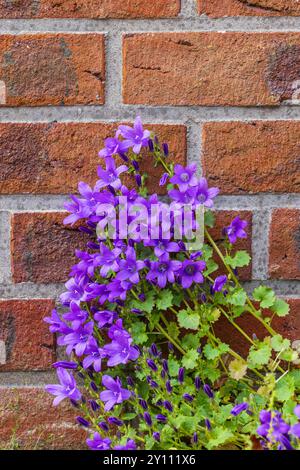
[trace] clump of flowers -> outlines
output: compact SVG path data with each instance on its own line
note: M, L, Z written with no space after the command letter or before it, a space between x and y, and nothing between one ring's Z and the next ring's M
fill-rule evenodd
M115 136L105 140L105 148L100 151L99 179L93 189L82 181L78 186L78 193L65 206L70 214L65 220L66 225L81 222L79 229L91 237L85 251L76 251L78 262L72 268L58 309L45 319L60 346L65 348L66 358L54 364L60 384L46 386L47 391L54 396L54 406L67 398L78 411L77 423L87 430L87 445L91 450L179 449L232 449L243 450L255 448L287 450L300 448L300 412L298 402L300 387L300 372L295 365L299 360L297 350L273 328L273 317L289 315L289 305L266 286L257 287L248 295L239 279L239 270L251 263L250 255L244 250L235 250L235 242L247 236L247 222L237 217L219 232L215 243L211 230L215 224L213 205L219 189L209 187L206 179L197 177L195 165L172 165L168 145L143 127L141 120L137 118L133 127L119 126ZM168 218L165 214L166 204L155 194L147 194L147 175L140 171L140 163L146 152L148 159L163 170L159 185L166 186L169 200L174 206ZM226 322L248 345L241 354L221 333ZM204 234L204 242L196 249L192 243L200 229ZM253 317L247 330L242 328L241 316ZM183 223L182 215L188 206L188 223ZM154 207L160 214L153 229ZM132 184L128 188L123 181L124 175ZM196 217L200 212L203 216L203 222Z

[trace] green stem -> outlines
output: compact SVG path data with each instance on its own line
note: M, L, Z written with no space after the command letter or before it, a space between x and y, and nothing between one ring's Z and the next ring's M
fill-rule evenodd
M228 266L222 253L212 238L206 228L205 230L205 234L209 242L216 252L234 281L236 285L236 286L241 288L241 286L237 278L233 272L230 266ZM273 329L273 328L266 323L263 318L258 315L257 311L248 296L246 301L249 307L250 308L249 313L257 319L271 335L272 336L276 335L277 334Z

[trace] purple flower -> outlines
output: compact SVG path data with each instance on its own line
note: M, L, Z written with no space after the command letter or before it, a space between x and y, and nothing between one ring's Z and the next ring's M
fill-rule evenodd
M198 434L195 432L194 431L193 438L193 443L197 444L198 442Z
M201 387L201 380L199 376L198 376L196 377L195 378L195 382L194 382L196 390L199 391Z
M56 332L64 333L68 332L70 330L66 324L62 321L59 315L55 309L52 312L51 317L45 317L43 321L49 324L50 324L49 331L52 333L58 333Z
M206 267L206 263L203 261L184 260L182 264L182 267L179 273L181 278L181 283L184 289L189 288L192 284L194 282L198 283L202 283L204 280L202 273L202 272Z
M175 272L181 268L181 262L179 261L170 260L168 252L161 256L159 260L151 263L151 268L149 272L146 277L146 279L152 281L157 280L157 283L160 288L164 288L168 282L173 283L175 282Z
M72 328L75 329L79 328L81 324L85 322L88 318L88 314L85 310L81 310L80 306L75 302L71 302L70 305L70 311L67 313L63 315L64 320L71 321L72 323Z
M106 364L110 367L113 367L119 364L126 364L129 360L134 361L139 357L139 353L135 347L131 346L132 342L132 338L125 336L120 336L110 343L104 346L103 351L107 354L109 358Z
M123 328L123 320L121 319L119 319L109 328L108 333L108 337L113 340L117 340L120 337L126 337L131 338L129 333Z
M111 440L108 438L102 438L100 434L97 432L93 434L93 439L88 439L86 440L87 444L91 450L97 451L100 450L109 450L110 448Z
M121 270L117 273L116 278L117 280L122 281L128 280L134 284L136 284L140 281L139 275L139 271L145 267L145 263L140 260L136 260L136 253L133 247L129 247L126 252L126 260L120 260L119 265Z
M99 348L96 344L91 344L93 345L89 345L86 351L87 356L83 359L83 365L84 369L88 369L92 364L96 372L101 372L102 360L106 355L103 350L103 349Z
M171 252L179 252L180 250L178 243L171 241L168 239L163 239L161 240L148 240L144 242L145 246L154 246L154 252L155 254L158 258L165 254L166 252L170 253Z
M161 414L157 414L156 417L157 421L161 422L162 423L166 423L167 421L167 417L165 415Z
M107 289L109 293L108 295L108 299L111 303L117 299L124 300L122 301L126 300L127 292L132 286L133 285L129 282L125 281L121 281L117 279L113 279L107 286Z
M144 414L144 419L146 423L148 426L152 426L152 420L150 414L146 411Z
M105 139L105 148L100 151L98 155L102 158L105 158L110 157L117 154L122 155L127 151L129 147L124 141L120 141L118 138L120 134L119 130L116 134L115 138L109 138Z
M297 405L294 409L294 413L297 417L298 418L300 419L300 405Z
M290 430L290 431L295 437L300 438L300 423L296 423L298 424L293 425Z
M247 234L244 229L246 228L248 224L246 220L241 220L238 215L225 230L228 236L230 243L233 244L237 241L238 238L247 238Z
M256 431L258 435L264 437L269 441L278 443L280 448L282 446L288 450L292 448L290 444L289 439L287 435L290 430L290 426L282 419L282 415L277 411L274 412L263 410L260 413L260 420L261 424Z
M77 356L82 356L86 351L91 344L95 341L92 335L93 335L94 322L91 321L83 326L81 326L73 332L65 336L63 340L62 344L67 345L66 351L69 356L74 348Z
M187 393L183 394L183 399L189 402L192 402L194 399L194 397Z
M150 359L146 359L148 360L146 361L148 366L150 366L148 367L154 371L157 371L158 369L154 361Z
M130 450L136 450L136 446L135 442L131 439L128 439L126 445L118 445L114 447L114 450L125 450L123 451Z
M82 299L85 293L86 278L83 276L76 276L71 278L66 282L65 287L67 288L67 292L63 293L60 297L61 303L65 306L69 306L71 301L73 301L79 303Z
M174 175L170 180L171 183L178 185L179 189L181 192L185 192L190 187L196 186L198 183L197 177L195 176L196 168L196 164L189 165L186 167L181 166L183 165L177 164L174 168Z
M207 384L206 383L203 387L203 390L208 397L210 398L214 398L214 394L209 385Z
M96 185L97 190L109 185L115 189L120 189L122 185L121 181L119 177L122 173L128 170L128 168L126 165L122 165L116 169L115 160L109 156L105 161L106 165L105 171L102 167L98 167L98 175L100 178Z
M66 225L70 224L72 225L82 218L88 218L92 212L90 207L86 204L85 205L85 201L80 199L73 195L70 196L73 202L67 202L63 205L67 211L71 213L71 214L64 219L63 223Z
M99 265L101 266L100 272L101 276L106 277L109 272L109 271L116 272L119 270L118 259L122 249L116 248L112 250L111 250L103 243L101 243L100 248L100 255L98 258Z
M82 395L78 389L76 382L73 376L64 369L59 367L57 370L57 375L61 385L54 384L48 385L45 388L46 391L56 397L53 402L53 406L57 406L63 399L67 398L71 399L75 401L79 401Z
M185 369L181 367L179 370L178 375L178 380L181 385L184 381L185 371Z
M158 432L154 432L153 435L153 439L158 442L160 442L160 433Z
M150 135L150 131L143 129L141 118L138 116L134 123L134 127L132 128L126 125L119 126L119 129L124 139L124 143L128 148L132 147L134 153L139 154L142 148L148 146L148 142Z
M167 181L169 176L168 173L164 173L161 178L159 184L159 186L163 186L165 185Z
M114 311L106 310L102 310L104 311L99 311L94 314L94 318L98 323L99 328L102 328L107 325L111 325L113 322L117 317L117 313Z
M116 404L119 404L126 400L130 398L131 394L129 390L122 388L122 384L119 378L114 379L106 374L102 378L102 384L107 390L100 392L100 399L104 402L106 402L104 409L107 411L111 410Z
M81 417L82 416L78 416L76 419L76 420L78 424L83 426L84 427L89 427L90 425L90 424L86 419Z
M210 431L212 427L211 424L210 420L206 418L205 421L205 425L208 431Z
M208 184L206 178L200 178L197 188L195 196L195 202L198 203L202 204L208 208L212 208L213 206L213 198L215 198L219 193L219 189L215 187L211 188L208 188Z
M190 204L194 202L196 194L196 187L192 187L183 192L182 192L176 189L171 189L168 193L169 197L173 200L179 203L184 204Z
M234 416L237 416L244 411L248 410L249 406L249 404L245 402L238 404L231 410L231 414Z
M166 389L169 394L172 393L173 388L170 381L168 380L166 383Z
M108 422L112 425L113 425L120 427L124 425L123 421L122 421L116 417L109 417L108 420Z
M58 368L68 369L75 370L78 368L78 364L74 362L63 361L59 361L52 364L52 367L57 369Z
M109 430L109 428L106 422L102 421L104 422L101 422L98 424L101 429L106 432L110 431Z
M218 276L215 280L212 288L213 292L221 292L223 288L227 281L227 276L225 275L220 275L222 276Z

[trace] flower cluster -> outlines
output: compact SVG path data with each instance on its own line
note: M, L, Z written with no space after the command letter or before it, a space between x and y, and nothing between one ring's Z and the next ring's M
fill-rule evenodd
M227 445L248 448L258 423L257 402L263 409L276 395L276 378L282 371L282 361L293 362L296 358L289 342L278 335L255 307L238 281L238 271L251 261L244 249L233 253L234 244L246 236L247 222L237 217L223 230L223 251L215 243L208 230L214 225L213 204L219 190L210 186L204 177L197 178L196 165L173 165L167 162L171 153L166 143L161 144L156 136L144 129L141 119L137 118L133 127L121 125L113 138L106 139L104 148L99 153L101 164L98 169L98 180L93 188L82 182L78 184L78 193L65 206L69 213L64 222L73 225L80 222L79 230L91 237L85 250L76 250L77 262L71 269L65 292L60 297L61 307L45 318L51 332L57 335L57 344L65 349L67 358L54 364L60 384L46 386L47 391L55 396L53 404L57 405L67 398L80 413L77 419L78 424L88 429L90 434L86 444L93 450L131 450L145 448L212 449ZM278 411L260 412L261 425L257 432L263 439L263 447L269 442L287 450L291 435L299 437L299 425L287 426ZM164 171L159 184L167 187L167 193L173 209L166 218L166 204L155 194L147 195L147 176L141 172L141 161L146 156ZM250 342L247 360L215 335L214 325L221 315ZM288 314L288 306L267 287L259 287L252 292L255 300L278 315ZM262 341L253 339L236 324L236 318L244 313L254 316L267 329L268 336ZM201 228L205 233L205 242L199 251L190 250L188 243ZM200 207L204 213L204 224L200 228L196 213ZM265 373L269 379L267 391L262 389L261 381ZM226 269L221 273L215 252ZM188 205L190 216L186 222L183 216ZM292 380L291 376L284 374L282 381ZM243 428L250 429L252 434L244 434ZM131 185L124 185L124 174Z

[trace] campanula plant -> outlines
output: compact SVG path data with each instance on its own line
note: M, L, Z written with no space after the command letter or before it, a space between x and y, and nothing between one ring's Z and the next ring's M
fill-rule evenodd
M87 430L86 443L91 450L178 449L230 449L243 450L254 449L283 450L300 449L300 371L297 367L299 350L274 329L274 320L289 314L289 305L265 285L247 293L239 279L239 270L250 264L251 258L245 250L236 250L236 241L247 237L247 222L238 217L216 232L213 205L219 190L210 186L204 177L198 177L195 165L172 165L168 145L144 127L138 116L133 127L121 125L114 136L105 140L105 147L100 152L99 179L93 188L82 182L78 185L78 192L65 207L69 213L64 224L79 225L79 229L90 237L85 250L76 252L78 262L72 268L58 309L45 319L66 354L64 360L55 363L59 384L46 386L47 391L54 396L54 406L67 399L78 411L77 423ZM166 212L167 201L147 192L147 175L140 170L143 157L151 160L150 164L161 168L160 185L165 188L172 211ZM203 244L195 243L196 233L204 234Z

